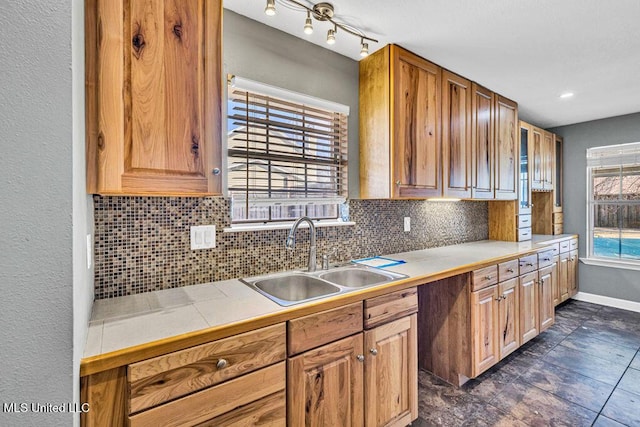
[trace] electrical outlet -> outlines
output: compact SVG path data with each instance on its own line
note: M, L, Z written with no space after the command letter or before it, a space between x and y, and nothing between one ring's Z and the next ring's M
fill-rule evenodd
M404 217L404 232L410 232L411 228L411 218L409 217Z
M216 235L215 233L216 229L215 225L210 225L206 226L190 226L190 237L191 249L194 250L214 248L216 247Z

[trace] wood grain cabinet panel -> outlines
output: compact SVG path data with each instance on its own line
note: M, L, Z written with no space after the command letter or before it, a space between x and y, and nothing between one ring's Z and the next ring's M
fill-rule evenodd
M499 361L499 352L497 339L498 315L498 287L495 285L490 287L477 291L471 293L471 319L472 341L473 365L473 377L478 376Z
M539 277L538 281L539 319L538 331L543 332L544 331L554 324L555 318L554 293L554 282L556 281L557 271L555 263L539 269Z
M570 253L568 268L568 279L569 297L575 296L578 292L578 265L579 259L577 250L572 250Z
M364 374L363 335L360 333L309 351L288 360L287 388L287 423L289 427L308 426L362 426L364 421L363 388ZM358 356L363 358L359 361Z
M472 118L471 123L472 167L472 198L477 199L493 199L495 194L494 191L494 171L495 167L494 154L495 150L494 135L494 129L495 115L494 110L495 104L493 92L472 82L471 97L472 95L472 106L471 110Z
M221 29L222 1L190 0L125 1L87 0L86 11L87 188L89 193L112 194L221 194L221 177L212 172L214 168L221 169Z
M538 272L534 271L520 276L519 281L519 292L520 302L519 306L520 318L520 342L521 346L539 334L539 306L538 297L539 293L538 286Z
M365 426L369 427L388 426L406 426L418 417L417 350L417 315L413 314L364 332L365 349Z
M364 301L364 327L368 329L400 318L405 317L418 311L418 305L417 288L414 287L403 290L368 299Z
M127 377L130 390L130 411L134 413L207 387L245 374L284 360L286 356L286 345L285 324L282 323L165 355L129 365L127 371Z
M543 189L547 191L553 190L555 177L555 135L547 131L543 131L543 148L544 146L543 155ZM554 204L552 200L551 204Z
M501 360L514 351L520 346L519 315L519 293L518 278L513 278L500 283L498 286L498 326L497 330L498 334L499 359Z
M360 177L362 198L424 198L442 195L441 134L441 68L395 45L388 45L360 62Z
M442 70L442 140L443 190L444 197L470 198L472 185L471 164L472 160L471 129L472 90L470 81L448 71Z
M495 112L496 116L495 123L496 146L495 163L495 199L500 200L517 200L518 196L519 140L519 128L517 103L497 94L495 98Z
M558 280L558 285L559 303L566 301L569 297L569 274L570 270L569 265L570 261L570 253L561 253L559 256L557 276Z
M543 164L544 160L544 130L531 125L530 142L530 157L529 161L531 162L530 170L531 182L531 190L544 190L544 168Z

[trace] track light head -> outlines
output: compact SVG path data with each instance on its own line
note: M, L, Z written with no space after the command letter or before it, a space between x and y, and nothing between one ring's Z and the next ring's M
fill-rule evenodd
M267 4L264 11L266 15L271 16L275 15L276 13L275 4L275 0L267 0Z

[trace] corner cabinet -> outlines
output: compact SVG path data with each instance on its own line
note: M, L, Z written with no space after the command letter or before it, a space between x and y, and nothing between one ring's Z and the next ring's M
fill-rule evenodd
M110 194L200 195L221 193L221 29L222 1L191 0L125 1L87 0L85 13L87 172L87 189L89 193Z
M440 123L441 105L441 68L395 45L388 45L360 62L360 178L362 198L426 198L442 196L442 181Z

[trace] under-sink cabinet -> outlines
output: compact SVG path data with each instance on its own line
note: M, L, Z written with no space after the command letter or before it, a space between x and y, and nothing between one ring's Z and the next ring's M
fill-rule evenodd
M313 314L288 322L289 338L287 424L292 427L301 425L322 426L327 425L404 426L417 418L417 302L417 288L411 288L335 309Z

